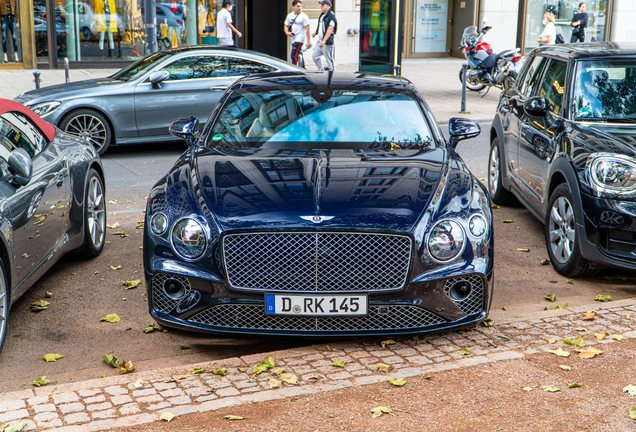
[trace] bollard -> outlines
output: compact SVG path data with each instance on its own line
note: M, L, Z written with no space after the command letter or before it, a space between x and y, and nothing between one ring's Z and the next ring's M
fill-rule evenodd
M41 73L39 71L35 71L34 73L33 71L35 86L35 88L38 89L40 88L40 84L41 82L40 77Z
M463 63L462 67L462 87L461 106L460 113L463 114L469 114L466 110L466 86L468 65Z
M70 82L69 62L69 61L67 57L64 58L65 77L65 82L68 83Z
M394 65L393 67L394 71L394 75L396 76L400 76L401 74L401 65Z

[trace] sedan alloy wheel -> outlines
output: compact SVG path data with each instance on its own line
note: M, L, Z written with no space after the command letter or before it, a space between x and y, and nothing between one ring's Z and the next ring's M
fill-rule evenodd
M86 216L85 225L85 243L86 251L92 256L97 256L100 252L104 245L106 222L106 214L104 190L101 178L95 170L91 169L89 173L89 180L87 185L86 200L85 204L86 208L85 212Z
M111 130L109 125L105 118L99 113L95 111L86 109L71 112L60 124L60 128L66 132L90 143L101 156L108 149L111 139Z

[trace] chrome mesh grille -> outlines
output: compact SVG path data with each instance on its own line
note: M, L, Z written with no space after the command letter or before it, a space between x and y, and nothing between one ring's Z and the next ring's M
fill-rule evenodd
M168 313L174 309L183 299L187 298L191 290L191 286L187 278L177 275L173 275L162 273L156 273L152 279L152 303L153 309L161 312ZM171 279L176 279L182 283L186 291L182 300L174 300L167 296L163 288L165 282Z
M235 288L274 291L318 291L393 290L402 288L406 282L410 263L412 246L410 237L387 234L321 232L323 233L274 233L234 234L226 236L223 241L224 255L229 285Z
M475 275L468 275L449 279L446 281L444 289L445 293L465 314L469 315L479 313L483 310L485 294L485 285L484 280L481 276ZM460 301L452 298L450 295L450 290L453 285L466 280L472 286L472 290L469 296L465 299Z
M201 312L189 319L190 322L213 326L237 329L266 330L315 331L360 331L383 330L397 330L421 328L446 322L444 320L429 312L419 307L408 305L370 306L368 315L357 317L301 317L278 315L266 315L263 305L243 304L221 304ZM386 313L380 313L380 308L385 309Z

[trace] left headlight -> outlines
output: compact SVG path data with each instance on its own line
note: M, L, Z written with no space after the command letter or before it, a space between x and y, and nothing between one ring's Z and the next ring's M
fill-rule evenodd
M608 153L598 153L590 155L587 164L587 171L591 186L595 188L598 193L621 194L630 194L636 192L636 160L628 156Z
M207 240L205 231L200 223L193 219L189 218L185 218L178 221L172 228L171 239L175 252L185 259L192 260L199 258L204 254L207 246Z
M62 104L58 101L48 101L50 102L45 102L32 105L27 107L36 113L41 117L50 113L56 109Z
M437 223L432 229L428 238L427 244L429 252L433 258L439 261L449 261L457 257L463 251L465 243L465 234L460 224L452 220L444 220Z

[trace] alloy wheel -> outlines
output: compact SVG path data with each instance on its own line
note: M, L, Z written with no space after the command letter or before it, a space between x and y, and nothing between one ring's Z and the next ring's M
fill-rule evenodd
M66 126L66 132L70 134L78 137L91 143L99 153L106 143L107 137L106 127L100 119L90 114L81 114L72 118Z
M6 329L8 322L8 315L9 311L7 286L4 279L4 275L0 272L0 337L0 351L2 351L3 337L6 333Z
M103 241L105 233L105 211L104 194L102 185L98 178L94 176L90 180L88 187L87 213L87 224L90 240L94 248L99 248Z
M498 184L499 178L499 164L500 166L498 146L493 144L491 151L489 171L489 188L491 196L495 195L497 191Z
M553 204L550 211L549 224L549 238L550 246L553 256L562 264L568 262L574 250L576 237L574 211L571 204L567 198L560 196Z

